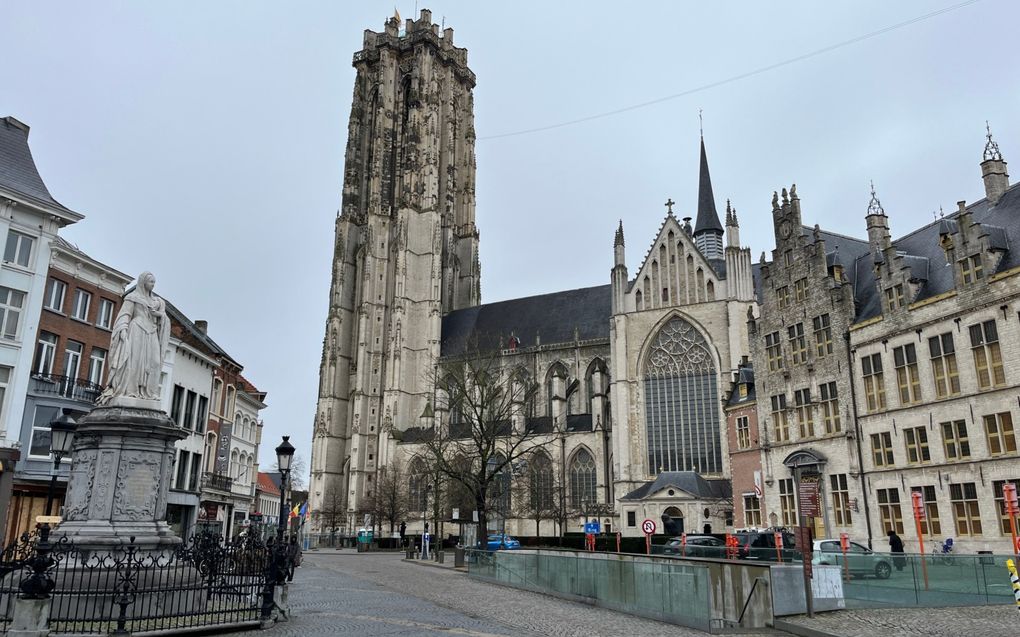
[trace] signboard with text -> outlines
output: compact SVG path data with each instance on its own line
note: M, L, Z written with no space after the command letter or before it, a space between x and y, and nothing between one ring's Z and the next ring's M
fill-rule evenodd
M821 514L819 492L819 484L820 476L816 475L802 475L798 484L798 496L800 511L800 515L808 517L819 517Z

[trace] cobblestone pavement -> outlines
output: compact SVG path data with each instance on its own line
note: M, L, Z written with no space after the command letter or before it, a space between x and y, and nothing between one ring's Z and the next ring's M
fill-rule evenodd
M976 637L994 637L1020 634L1020 618L1013 604L1005 605L971 607L850 610L817 614L813 620L803 616L783 618L788 621L841 637L872 637L878 635L882 637L958 637L965 635Z
M268 632L251 632L242 634L264 637L314 637L318 635L399 636L458 635L470 637L520 636L606 637L686 637L707 634L695 630L644 619L555 598L471 580L464 574L453 570L405 562L396 554L360 554L349 552L308 552L288 594L294 617L288 622L279 624Z

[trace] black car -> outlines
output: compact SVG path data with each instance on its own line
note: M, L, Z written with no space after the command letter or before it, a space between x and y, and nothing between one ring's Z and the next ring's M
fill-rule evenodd
M663 554L670 555L683 555L691 557L725 558L725 541L710 535L687 535L686 540L686 548L684 548L682 537L671 538L663 548Z
M775 531L741 531L734 534L739 542L739 548L738 555L740 559L745 559L767 561L777 561ZM781 531L783 549L786 555L793 551L795 547L795 535L787 531Z

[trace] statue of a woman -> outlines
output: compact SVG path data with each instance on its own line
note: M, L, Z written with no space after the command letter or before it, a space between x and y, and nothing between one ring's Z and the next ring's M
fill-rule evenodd
M135 289L126 295L113 327L111 346L109 385L98 401L100 405L115 403L118 397L158 401L160 397L160 382L163 360L169 344L170 326L165 309L165 302L153 293L155 278L151 272L144 272L139 277Z

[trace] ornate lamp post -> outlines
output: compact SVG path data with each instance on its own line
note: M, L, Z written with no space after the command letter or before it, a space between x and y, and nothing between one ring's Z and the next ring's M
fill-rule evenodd
M283 436L281 443L275 450L277 457L277 466L281 474L280 489L280 510L278 519L275 546L269 556L269 567L263 592L262 611L262 620L267 621L271 618L274 602L273 598L275 585L284 583L286 579L285 566L287 547L283 537L288 519L286 509L286 498L287 484L295 449L289 441L289 436Z
M27 599L47 599L56 585L49 572L55 562L50 556L52 546L49 540L50 526L48 520L40 526L40 537L33 556L26 562L32 572L20 585L21 597ZM73 438L77 425L71 416L64 414L50 424L51 432L50 451L54 458L53 472L48 491L45 511L46 517L51 515L59 469L62 458L71 452Z
M63 413L58 419L50 423L51 436L50 449L54 461L53 470L47 496L45 515L52 516L52 508L60 465L63 458L71 453L74 435L77 425L74 419L65 413Z
M289 436L283 436L281 444L275 449L277 457L277 466L281 474L280 514L278 519L277 538L278 543L282 543L287 522L287 518L285 510L286 503L285 501L292 460L295 452L295 449L289 441Z

